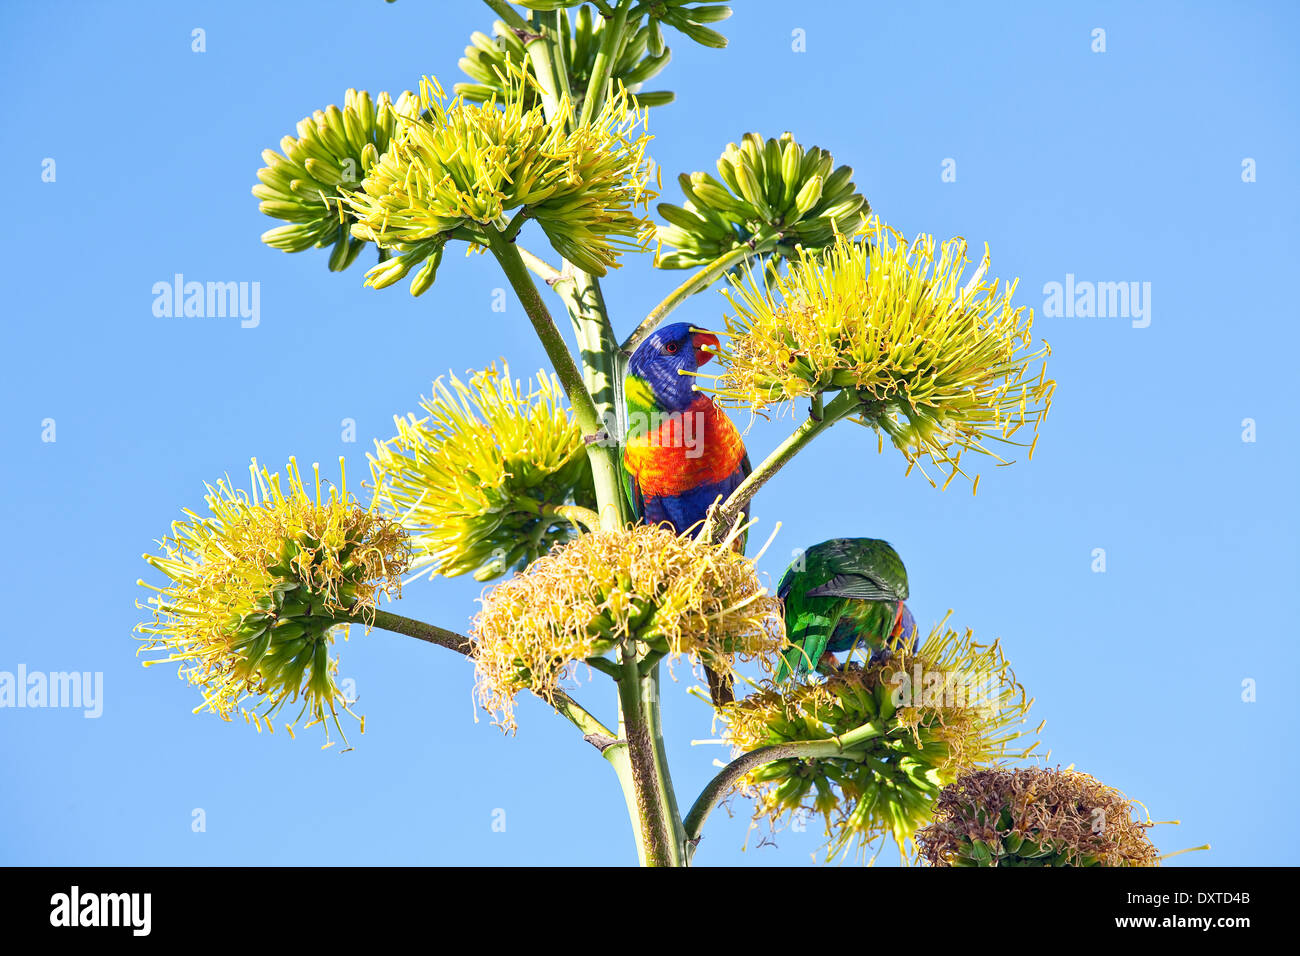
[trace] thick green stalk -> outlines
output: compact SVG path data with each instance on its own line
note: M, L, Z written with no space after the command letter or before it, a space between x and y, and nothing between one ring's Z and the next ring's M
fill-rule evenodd
M555 32L558 12L547 15L544 23L540 20L535 28L538 32L526 41L526 50L540 89L545 116L556 117L559 112L559 104L561 93L559 68L554 54L558 54L558 44ZM533 15L538 18L542 17L541 13Z
M600 418L584 380L536 287L515 244L506 240L497 230L488 227L485 231L489 247L499 262L531 322L566 393L578 424L587 442L587 453L592 469L599 511L604 527L614 526L621 520L623 495L614 449L607 445Z
M529 251L523 247L515 244L527 268L550 287L555 288L566 280L566 276L552 265Z
M618 348L598 278L566 263L566 268L571 271L571 278L552 285L565 301L572 321L583 367L584 379L606 434L606 449L617 458L621 452L620 401L618 385L623 368L618 360ZM601 512L604 528L609 529L624 528L631 518L629 506L620 484L613 508L603 508Z
M649 842L644 823L641 819L637 802L635 783L626 740L621 740L603 754L613 767L625 799L630 819L633 825L639 865L644 866L648 865L646 850ZM620 720L620 734L625 730Z
M580 126L589 125L603 103L614 66L626 40L625 35L629 13L634 0L620 0L611 19L606 21L601 46L594 61L587 91L584 100L579 121Z
M617 432L619 352L598 280L564 261L562 272L511 244L507 250L499 234L491 245L535 326L564 386L580 393L585 401L580 426L586 434L602 528L622 528L629 517L618 471L618 446L609 432L599 433L602 424ZM668 777L665 750L658 722L657 667L651 672L650 701L635 656L620 662L618 741L602 751L616 771L628 807L641 865L684 865L685 859L684 833ZM623 47L632 0L621 0L609 22L582 108L582 123L588 123L602 100L614 63ZM558 95L567 92L567 68L556 45L558 25L544 38L530 42L529 54L535 73L555 80L542 104L549 121L559 121ZM573 322L582 364L581 382L570 355L526 272L530 269L561 297Z
M672 833L672 861L675 866L687 865L687 857L685 832L669 770L666 748L662 734L660 691L660 670L658 661L647 666L644 660L642 664L641 690L642 706L651 734L655 757L656 786L660 796L661 811Z
M810 417L802 424L763 461L709 517L699 537L715 540L728 529L757 491L800 451L816 437L841 419L854 413L862 404L856 393L843 389L838 396L824 406L820 419Z
M580 270L574 270L570 311L579 345L587 385L600 418L609 427L614 414L616 398L614 357L617 347L600 284L597 278Z
M473 646L469 638L456 632L376 608L371 610L363 609L354 617L348 620L360 620L368 625L435 644L468 656Z
M643 843L643 864L649 866L671 866L678 857L674 850L676 842L672 825L664 812L665 798L659 786L658 764L661 757L656 751L653 731L646 717L642 696L640 666L632 654L624 651L626 655L622 662L622 675L618 682L620 707L620 733L626 742L631 772L632 793L635 799L639 833Z

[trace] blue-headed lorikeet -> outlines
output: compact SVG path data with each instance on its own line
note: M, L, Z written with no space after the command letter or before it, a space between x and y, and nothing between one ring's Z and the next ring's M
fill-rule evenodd
M685 322L660 327L641 343L629 359L623 390L627 415L627 435L623 458L625 478L634 515L650 524L667 523L680 535L700 523L719 496L725 500L751 471L751 465L738 429L708 395L695 391L693 372L710 359L720 343L715 335ZM731 700L731 689L705 667L715 705Z
M878 661L893 649L917 642L916 624L906 604L908 585L906 569L899 555L887 541L867 538L844 538L827 540L806 550L800 559L788 568L778 583L778 598L783 601L788 643L795 645L785 650L776 681L817 668L824 653L846 651L859 646L869 650L873 660Z

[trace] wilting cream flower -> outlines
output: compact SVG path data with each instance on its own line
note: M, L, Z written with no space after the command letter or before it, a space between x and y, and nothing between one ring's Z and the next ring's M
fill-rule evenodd
M656 194L650 187L652 165L646 156L645 115L632 107L624 90L614 92L590 125L575 127L569 101L562 102L559 117L549 122L539 104L529 109L522 91L480 105L446 97L435 79L426 77L421 84L418 114L399 115L390 147L370 169L361 191L348 198L357 222L351 227L354 235L397 250L440 247L450 236L485 245L484 229L507 230L511 213L536 220L556 250L580 269L600 276L616 264L621 250L643 248L651 226L642 212ZM369 276L378 285L395 267L380 264Z
M942 791L937 802L934 821L915 835L923 860L934 866L1103 866L1149 867L1158 865L1159 856L1147 833L1152 824L1134 820L1135 802L1084 773L1069 769L1022 768L1011 770L985 770L965 774Z
M472 631L480 701L504 727L513 728L513 697L526 688L551 701L556 684L573 664L606 654L621 643L629 643L633 650L661 655L690 655L726 678L734 672L733 654L743 660L778 651L784 640L778 602L760 586L753 563L727 545L712 546L688 537L680 537L664 526L638 526L620 531L594 531L557 548L487 594Z
M785 275L771 280L734 280L727 296L733 310L726 319L730 337L723 343L723 370L712 392L726 403L758 410L829 392L849 393L856 401L848 416L887 435L911 465L928 458L953 475L961 471L960 459L967 449L999 457L990 443L1016 444L1013 438L1026 423L1035 429L1048 412L1055 383L1045 378L1046 345L1032 351L1032 311L1011 304L1015 286L986 279L988 253L967 283L960 282L967 261L965 240L952 239L940 244L924 233L909 243L876 220L861 237L840 236L825 255L802 254Z
M983 645L940 624L916 652L898 651L887 661L859 665L851 662L831 677L768 686L721 710L726 738L740 755L763 747L817 741L833 741L819 756L782 758L758 767L741 780L740 790L755 799L755 820L765 820L774 831L798 816L815 815L824 819L828 860L855 848L859 854L891 835L904 856L914 831L929 819L941 789L964 772L1028 753L1021 728L1030 704L997 644Z
M494 366L473 374L467 384L455 376L434 383L432 396L420 402L425 417L395 417L398 435L377 445L370 464L376 487L376 507L397 517L413 537L415 565L449 577L469 572L482 581L523 566L578 531L573 515L596 505L592 479L581 431L566 406L558 379L539 371L536 385L523 386L503 363L502 373Z
M145 664L178 663L180 676L201 689L205 701L194 712L206 709L228 720L237 708L260 728L273 729L270 717L301 697L302 706L289 728L306 714L310 726L348 710L349 702L336 684L337 660L328 655L336 635L376 605L377 594L397 594L410 557L405 535L395 523L360 508L347 493L346 480L323 496L318 468L313 493L307 491L295 462L290 459L286 481L253 463L251 494L233 488L227 479L207 488L208 517L185 510L186 520L173 522L171 535L160 540L161 553L143 557L171 581L162 587L139 582L157 592L142 606L153 611L153 619L138 626L144 652L162 654Z

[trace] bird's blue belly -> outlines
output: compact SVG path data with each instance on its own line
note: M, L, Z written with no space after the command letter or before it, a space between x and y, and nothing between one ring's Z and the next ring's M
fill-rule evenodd
M705 517L710 506L720 497L725 500L740 484L744 478L742 470L738 469L722 481L703 484L680 495L657 497L647 496L644 500L644 516L648 524L668 523L679 534L702 521Z

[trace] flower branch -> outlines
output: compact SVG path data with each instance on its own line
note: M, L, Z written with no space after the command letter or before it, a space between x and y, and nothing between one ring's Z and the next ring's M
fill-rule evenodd
M782 759L844 756L859 744L881 735L881 727L874 723L868 723L842 736L814 741L781 744L764 747L744 754L730 762L703 789L684 819L686 839L692 853L700 839L703 826L710 813L740 781L748 773L762 766Z

